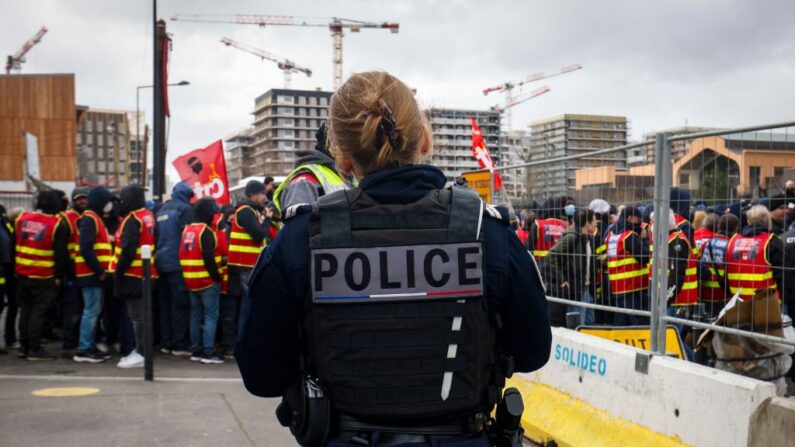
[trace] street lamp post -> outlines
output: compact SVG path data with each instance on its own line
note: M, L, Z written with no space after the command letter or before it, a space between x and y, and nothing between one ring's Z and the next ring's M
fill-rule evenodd
M139 118L140 114L139 107L139 95L141 89L153 88L155 85L143 85L136 87L136 104L135 127L135 132L137 140L136 145L139 152L141 152L140 139L140 135ZM177 83L167 84L169 86L186 86L191 83L188 81L184 80ZM141 167L145 170L141 172L141 182L146 178L145 167ZM142 157L144 162L146 161L146 156L145 152ZM140 186L146 187L146 185L142 185ZM142 162L139 160L139 164Z

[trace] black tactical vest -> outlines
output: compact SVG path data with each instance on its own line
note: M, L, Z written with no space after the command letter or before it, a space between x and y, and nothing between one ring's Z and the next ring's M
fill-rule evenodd
M437 420L456 415L471 414L476 407L490 412L502 384L496 369L495 341L497 328L485 298L485 259L481 233L484 205L475 192L466 189L434 190L418 201L408 204L379 204L360 189L355 188L326 195L319 200L310 223L310 290L303 328L308 350L308 368L330 392L333 410L364 420L394 423Z

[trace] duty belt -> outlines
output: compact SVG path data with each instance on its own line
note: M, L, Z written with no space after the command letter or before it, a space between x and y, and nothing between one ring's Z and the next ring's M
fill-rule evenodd
M336 421L336 429L340 433L383 432L381 433L401 434L425 436L460 437L473 436L483 432L486 425L475 422L480 419L486 420L480 414L466 420L444 424L424 425L385 425L369 423L344 414L338 414Z

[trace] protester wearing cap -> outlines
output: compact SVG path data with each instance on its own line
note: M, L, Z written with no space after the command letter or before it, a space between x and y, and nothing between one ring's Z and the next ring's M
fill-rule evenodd
M270 227L271 210L265 207L267 199L267 191L265 186L261 181L251 180L245 186L245 197L237 205L235 211L230 220L229 251L228 260L230 280L228 293L232 299L238 300L248 295L247 279L251 270L256 263L259 254L266 245L266 229Z
M768 208L770 212L770 216L772 221L771 232L777 235L781 235L786 231L785 222L789 210L787 198L784 194L779 194L769 199L768 204Z
M62 222L56 235L56 253L62 252L65 243L67 253L65 258L67 265L58 298L61 308L63 336L62 347L62 357L71 359L75 354L78 343L82 310L82 298L80 289L77 285L75 274L75 259L79 243L79 236L78 221L87 208L89 187L76 187L71 194L72 208L61 213L60 218Z

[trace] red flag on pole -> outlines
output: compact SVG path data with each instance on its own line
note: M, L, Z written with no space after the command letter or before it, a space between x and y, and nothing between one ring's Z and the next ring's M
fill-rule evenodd
M182 181L190 184L194 192L193 201L204 196L211 196L220 204L230 204L229 188L222 141L219 140L202 149L196 149L175 159L173 163Z
M471 117L472 129L472 143L473 157L478 160L480 167L484 169L493 169L495 166L483 139L482 133L474 117ZM501 177L498 171L493 171L494 179L494 192L502 188L502 182Z

